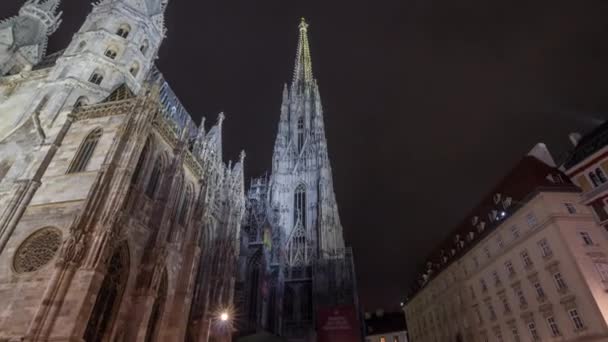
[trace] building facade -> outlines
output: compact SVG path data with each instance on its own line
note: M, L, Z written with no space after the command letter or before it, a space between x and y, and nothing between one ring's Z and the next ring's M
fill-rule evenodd
M580 192L555 165L542 144L526 156L465 220L428 260L419 282L404 307L411 341L598 341L608 339L608 299L605 294L608 287L608 240L603 228L597 225L589 208L580 203Z
M331 166L328 154L320 92L316 81L313 76L308 34L308 25L302 20L299 29L299 40L293 79L290 86L285 85L277 134L272 161L272 170L268 176L252 180L247 196L247 206L243 227L240 264L239 301L243 318L241 329L245 331L268 330L293 340L312 341L318 340L315 319L318 310L339 305L351 306L355 311L357 305L355 281L351 250L345 247L333 186Z
M0 341L203 341L231 333L215 329L215 312L232 305L240 227L244 210L243 154L235 165L222 162L222 114L210 130L196 125L153 63L165 33L163 15L167 0L104 0L97 2L66 50L45 57L46 38L59 25L58 0L27 0L18 16L0 23L0 245Z
M408 342L404 312L390 312L386 313L382 310L378 310L374 313L365 313L365 342Z

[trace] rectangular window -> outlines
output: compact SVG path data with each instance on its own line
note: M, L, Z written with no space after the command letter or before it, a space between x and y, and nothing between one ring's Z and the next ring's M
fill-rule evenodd
M560 336L561 334L558 327L554 317L550 316L551 317L547 317L547 322L550 329L551 333L553 337Z
M553 274L553 278L554 278L557 289L562 291L567 289L567 286L560 272L556 272L558 273Z
M585 246L592 246L594 243L589 233L584 231L579 232Z
M529 322L527 326L528 326L529 331L533 341L537 341L540 340L536 327L534 322Z
M499 276L497 272L498 271L493 271L492 274L494 280L495 286L499 286L501 285L501 281Z
M497 244L499 249L503 249L504 248L504 244L503 240L501 236L498 236L497 239Z
M521 256L525 267L529 267L533 266L533 263L527 251L523 251L522 253L521 251Z
M515 291L515 293L518 298L521 307L527 305L527 302L524 295L522 290L520 289L522 288L517 288L513 290Z
M504 341L502 335L500 331L496 332L496 338L498 342L502 342Z
M602 281L604 282L608 282L608 265L607 263L603 263L597 262L595 264L596 269L599 274Z
M505 314L512 312L509 304L508 299L505 294L505 296L501 297L502 303L503 303L503 307Z
M541 253L543 257L549 257L552 255L552 251L546 239L543 239L539 241L538 244L541 250Z
M538 225L538 221L537 218L534 213L530 213L526 215L526 219L528 226L532 228L537 226Z
M487 290L487 285L484 279L482 279L484 278L480 279L480 284L482 291L482 292L486 292Z
M584 326L583 322L578 313L576 309L573 309L568 311L570 317L574 325L576 330L580 330L584 328Z
M520 237L519 227L516 225L515 225L511 227L511 232L514 239L516 239Z
M516 273L513 265L511 261L510 260L505 262L505 267L509 276L513 276Z
M487 306L489 314L491 320L495 320L496 318L496 314L492 305L489 301L487 304Z
M518 331L516 327L514 325L511 329L512 334L514 342L520 342L520 339Z
M490 251L488 247L484 247L484 253L488 259L491 259L491 255Z
M540 283L539 282L535 282L533 285L537 294L537 297L540 298L544 298L545 296L544 291Z
M577 213L576 208L573 203L564 203L565 206L569 214L575 214Z
M479 325L480 324L483 322L482 316L480 310L478 306L475 306L475 310L477 317Z

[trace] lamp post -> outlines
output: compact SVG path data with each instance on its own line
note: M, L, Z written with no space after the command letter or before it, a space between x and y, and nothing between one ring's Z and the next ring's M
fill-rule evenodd
M211 327L210 331L213 338L210 339L210 341L225 342L230 342L233 330L233 326L232 322L233 318L228 310L221 310L210 318Z

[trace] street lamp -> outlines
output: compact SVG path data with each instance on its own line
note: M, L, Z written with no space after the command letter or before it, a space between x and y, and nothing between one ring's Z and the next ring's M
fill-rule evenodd
M220 321L225 322L229 320L229 316L228 312L225 311L220 314Z

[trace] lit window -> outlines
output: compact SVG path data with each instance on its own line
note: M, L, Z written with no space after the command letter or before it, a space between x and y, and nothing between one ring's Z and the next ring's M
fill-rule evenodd
M537 294L537 297L540 299L545 297L545 294L543 289L540 283L539 282L535 282L533 285Z
M399 342L399 336L396 336L396 334L393 338L393 342Z
M562 291L567 289L567 286L560 272L556 272L558 273L553 274L553 276L556 286L558 290Z
M117 53L115 49L113 48L109 48L104 52L105 56L111 59L115 59L117 55Z
M541 250L541 253L543 257L548 257L552 255L552 251L546 239L543 239L539 241L538 244Z
M103 80L103 76L98 72L94 72L91 76L89 80L89 82L94 83L92 84L100 85Z
M529 267L533 266L533 263L527 251L523 251L522 253L521 251L521 256L525 267Z
M608 282L608 264L606 263L602 263L596 262L595 265L596 269L598 272L602 281L604 282Z
M564 203L565 206L569 214L575 214L577 213L576 208L573 203Z
M528 325L527 324L531 336L534 341L536 341L540 340L536 326L534 322L529 322Z
M381 337L380 338L380 342L386 342L386 338L383 336Z
M130 32L130 26L125 24L124 24L120 26L116 33L119 36L123 38L127 38Z
M510 260L505 262L505 267L509 276L513 276L516 273L513 265L511 261Z
M584 324L578 313L576 309L573 309L568 311L570 317L574 325L576 330L580 330L584 328Z
M530 213L526 215L526 217L527 223L529 227L535 227L538 225L538 221L534 213Z
M95 150L102 135L102 129L98 128L89 133L82 143L75 156L69 168L67 173L76 173L85 171L88 164Z
M579 232L580 235L583 241L584 245L588 246L592 246L594 243L589 233L587 232Z
M552 336L557 337L555 336L560 336L561 334L558 327L556 322L553 316L551 316L546 319L551 332Z

